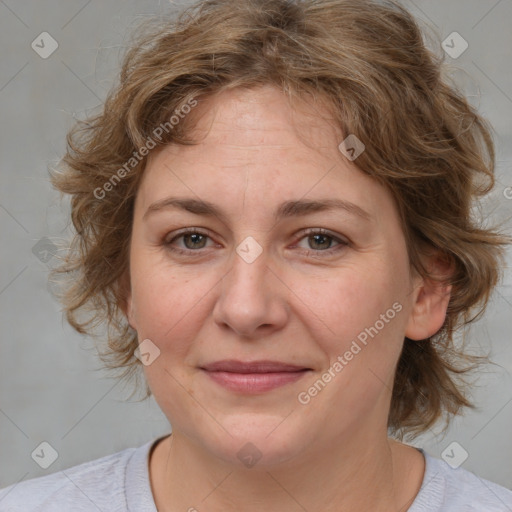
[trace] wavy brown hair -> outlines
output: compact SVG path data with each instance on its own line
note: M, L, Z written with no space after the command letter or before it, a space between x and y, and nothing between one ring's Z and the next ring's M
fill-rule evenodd
M59 169L51 175L53 186L71 197L71 217L76 233L56 275L63 275L67 283L61 297L69 323L80 333L93 334L99 325L109 327L99 348L101 359L121 377L130 377L142 365L133 354L138 341L123 312L129 281L129 250L134 201L147 159L145 147L197 143L189 137L192 114L170 128L169 117L183 111L184 105L229 89L271 85L278 87L291 102L306 96L325 100L344 135L355 134L367 147L357 159L357 167L388 188L397 203L412 269L426 278L436 279L421 262L427 248L439 250L452 267L452 292L444 325L432 338L416 341L406 338L397 367L389 417L390 431L399 435L423 432L444 415L457 414L465 406L471 407L463 375L480 360L453 342L455 332L479 317L485 311L491 292L500 279L504 247L512 240L495 229L484 228L470 212L474 202L494 187L495 154L490 125L475 110L445 74L444 54L429 50L418 23L404 7L394 1L350 0L205 0L191 6L174 19L150 19L133 33L133 43L124 56L119 80L108 95L101 112L77 123L67 135L67 150ZM158 138L154 128L168 127Z

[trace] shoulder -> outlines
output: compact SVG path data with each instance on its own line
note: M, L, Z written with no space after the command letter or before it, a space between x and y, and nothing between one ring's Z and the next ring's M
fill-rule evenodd
M139 453L141 461L152 443L148 443L140 447L128 449L51 474L17 483L0 490L0 512L54 512L68 510L84 512L92 510L127 511L125 487L126 470L130 461L135 454Z
M431 511L442 512L479 512L484 510L488 512L510 512L512 508L512 491L495 483L479 477L473 473L460 467L455 469L442 460L432 457L421 450L425 457L426 464L423 482L419 492L408 512L416 512Z

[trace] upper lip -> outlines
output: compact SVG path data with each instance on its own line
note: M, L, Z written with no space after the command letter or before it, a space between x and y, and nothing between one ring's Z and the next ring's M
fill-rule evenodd
M276 361L266 360L247 362L235 360L221 360L201 366L201 369L209 371L222 371L236 373L260 373L283 372L292 372L310 369L311 368Z

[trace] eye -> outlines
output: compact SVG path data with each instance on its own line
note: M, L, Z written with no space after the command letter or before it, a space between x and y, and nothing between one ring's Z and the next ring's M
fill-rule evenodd
M170 250L177 253L190 255L194 252L198 252L197 249L204 249L206 241L209 236L206 232L193 228L189 228L182 231L171 239L167 241L164 241L164 245ZM176 247L172 244L179 239L183 239L183 243L185 244L185 248Z
M341 250L350 243L330 234L327 230L320 228L312 228L305 231L305 236L304 236L298 240L306 240L309 246L313 248L313 251L307 250L308 255L314 254L314 256L324 256L320 253L325 253L328 255ZM335 241L337 245L332 248L332 241Z

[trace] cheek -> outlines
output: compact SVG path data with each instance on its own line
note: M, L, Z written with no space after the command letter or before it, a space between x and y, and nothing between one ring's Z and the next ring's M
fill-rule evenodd
M315 337L328 357L330 369L340 356L345 378L337 379L340 384L352 386L362 385L371 394L383 385L378 379L385 382L389 380L394 366L399 356L403 340L405 320L404 287L399 274L375 265L365 271L354 269L348 272L340 273L339 279L332 279L320 289L312 286L308 291L311 308L323 321L323 327L318 330ZM370 370L377 376L368 382ZM362 390L355 394L360 397Z
M356 335L366 327L374 324L401 296L401 290L393 279L376 266L373 271L366 269L346 268L322 283L310 282L303 289L303 296L308 297L307 301L310 311L321 319L333 338L343 335L343 337Z
M149 338L163 351L172 350L175 355L179 352L185 353L187 346L196 335L203 323L199 317L205 314L204 309L211 293L215 293L215 287L221 277L213 272L202 272L199 278L197 271L175 266L171 267L159 257L146 255L132 261L132 300L139 339Z

